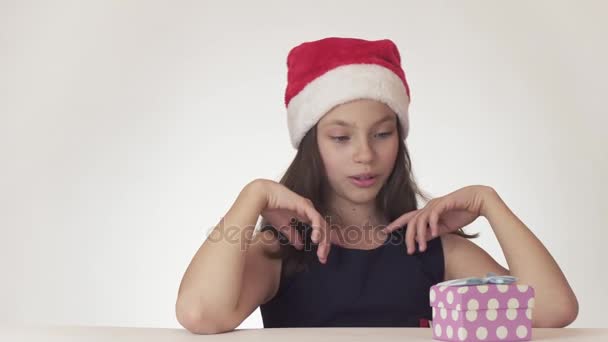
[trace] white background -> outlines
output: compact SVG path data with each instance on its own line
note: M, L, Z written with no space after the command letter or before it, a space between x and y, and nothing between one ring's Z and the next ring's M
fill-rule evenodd
M352 36L370 39L391 38L400 48L404 68L412 90L410 147L415 174L425 190L439 196L473 183L493 186L509 206L547 246L566 274L580 301L580 315L572 327L606 327L604 311L608 305L605 245L608 212L606 87L608 51L605 18L608 8L604 1L296 1L0 1L0 265L3 275L0 284L0 323L82 324L149 327L179 327L174 311L177 289L186 267L210 230L226 212L243 186L255 178L278 179L296 154L289 143L283 99L286 82L286 57L291 46L329 36ZM478 219L467 232L482 232L477 242L506 267L501 250L485 219ZM258 310L240 328L263 327Z

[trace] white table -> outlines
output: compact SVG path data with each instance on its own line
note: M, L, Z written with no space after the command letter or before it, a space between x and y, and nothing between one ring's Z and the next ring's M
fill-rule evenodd
M432 331L428 328L306 328L238 329L227 333L211 335L196 335L182 329L147 328L82 326L53 326L51 327L0 327L0 341L80 341L84 342L103 341L140 341L144 342L161 341L251 341L312 342L330 341L341 342L370 341L397 341L401 342L432 341ZM596 342L608 341L608 329L584 329L580 328L546 329L534 328L532 337L533 341L574 341L579 342L592 341Z

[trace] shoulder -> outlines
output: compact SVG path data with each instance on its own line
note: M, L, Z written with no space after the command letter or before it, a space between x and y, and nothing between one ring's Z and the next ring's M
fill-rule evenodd
M509 270L498 264L493 257L480 247L469 239L453 233L447 234L441 236L441 242L443 247L445 270L444 280L448 280L469 277L474 277L485 276L489 271L501 275L509 275Z
M480 247L469 239L455 233L441 235L441 240L443 248L444 255L448 256L452 256L456 254L471 253L478 253L483 251Z
M461 236L453 233L451 234L445 234L440 236L444 254L444 256L447 256L453 252L457 248L467 244L468 240Z

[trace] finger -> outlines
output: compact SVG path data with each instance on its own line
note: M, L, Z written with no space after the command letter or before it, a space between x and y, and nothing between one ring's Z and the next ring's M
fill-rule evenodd
M323 257L321 262L324 264L328 262L327 261L331 248L331 232L328 227L326 223L324 223L323 231L325 232L324 246L322 255ZM325 222L324 218L322 222Z
M428 211L424 211L422 214L417 217L417 226L416 224L417 230L417 239L420 253L426 250L426 239L428 230L427 221Z
M430 219L430 223L432 235L432 237L437 237L439 234L439 229L438 225L439 217L438 210L434 209L431 210Z
M302 250L304 247L304 241L302 237L302 235L295 227L291 227L292 235L293 233L294 238L293 242L295 247L299 250Z
M395 230L398 229L408 223L412 217L416 215L419 211L417 210L413 210L401 216L392 222L383 229L383 232L388 233L390 233Z
M301 235L300 232L298 232L296 228L292 227L291 226L288 230L289 234L288 238L292 244L293 244L296 249L301 250L304 248L304 243Z
M288 225L281 225L281 226L278 230L284 235L285 235L289 242L296 248L300 250L303 249L303 242L299 232L293 227L292 227Z
M432 234L430 227L427 227L425 238L427 248L428 246L428 241L432 240L433 239Z
M325 264L326 263L331 250L331 238L329 232L325 235L327 235L325 251L323 263Z
M326 222L319 212L315 209L312 201L306 199L306 203L304 206L306 213L310 220L312 229L311 238L312 242L318 244L317 255L321 263L325 264L329 253L331 242L330 235L328 231Z
M323 219L320 214L313 209L310 212L312 224L311 223L312 228L311 239L314 243L318 244L317 253L318 258L321 263L325 263L327 259L328 249L328 241L327 239L328 235L326 231L326 226Z
M313 240L314 242L314 235L315 235L314 231L315 231L318 224L317 220L315 220L314 215L314 208L312 211L308 208L307 204L304 204L292 210L296 212L296 216L300 222L307 224L312 228L312 232Z
M330 248L330 235L326 224L320 214L319 214L317 219L320 221L320 227L318 237L318 246L317 255L320 262L324 264L326 263Z
M329 246L326 241L326 237L324 236L318 246L317 255L319 259L320 262L324 264L327 262L328 248ZM323 234L326 235L328 234Z
M415 237L416 233L415 228L416 218L414 217L413 219L409 220L407 224L406 239L406 244L407 252L408 254L412 254L415 250Z
M311 235L311 239L313 243L318 243L320 238L322 226L320 215L311 205L306 205L305 210L306 215L312 229Z
M410 254L414 254L416 251L416 244L418 244L419 249L421 245L420 238L422 230L419 226L422 222L423 214L425 213L424 209L420 209L417 215L413 218L412 218L410 222L412 231L411 243L409 247Z
M390 223L384 230L385 233L390 233L396 230L405 225L414 217L419 213L419 210L413 210L401 216L396 220Z
M290 226L295 227L293 228L298 227L298 222L303 223L310 223L310 221L306 214L302 212L301 214L297 212L290 222Z
M311 224L311 221L308 209L306 205L297 205L294 209L294 210L297 215L299 220L304 223Z

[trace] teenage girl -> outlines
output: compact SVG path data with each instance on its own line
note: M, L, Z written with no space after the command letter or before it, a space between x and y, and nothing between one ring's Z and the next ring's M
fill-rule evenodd
M405 141L409 130L408 111L410 92L396 44L387 39L372 41L362 39L331 37L303 43L291 49L287 58L288 75L285 101L290 141L298 153L280 181L257 179L245 185L232 206L195 254L182 279L176 304L176 315L179 323L191 332L199 334L219 333L233 330L257 308L261 310L264 327L427 327L432 317L428 299L430 286L446 280L484 275L490 272L518 277L518 283L531 285L536 291L532 327L564 327L574 321L578 313L578 302L562 271L545 247L511 210L491 186L471 185L432 200L416 186ZM465 234L462 229L481 216L486 218L504 253L509 269L502 267L486 252L469 240L478 236ZM419 208L417 196L427 203ZM261 215L261 230L254 229Z

